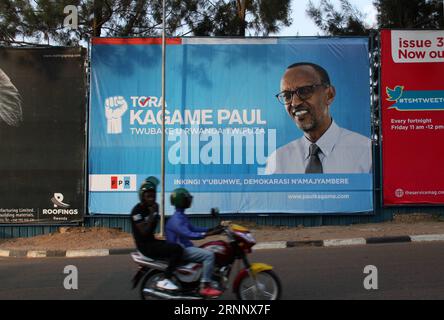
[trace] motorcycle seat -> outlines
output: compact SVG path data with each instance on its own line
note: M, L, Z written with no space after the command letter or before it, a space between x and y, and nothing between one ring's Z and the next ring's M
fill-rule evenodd
M183 261L181 261L180 266L176 269L180 272L187 273L194 271L195 271L202 267L202 264L198 263ZM137 255L140 260L147 262L154 263L152 262L168 264L168 260L159 259L155 259L144 255L139 251L138 251L133 255Z
M137 251L137 253L140 259L147 262L153 262L168 263L167 260L161 259L156 259L143 255L141 252Z

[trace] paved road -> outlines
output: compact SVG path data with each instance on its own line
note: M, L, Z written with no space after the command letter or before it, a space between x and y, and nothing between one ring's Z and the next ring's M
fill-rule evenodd
M284 299L444 299L444 243L422 244L409 244L376 245L344 248L299 248L256 252L251 260L266 262L275 266L284 286ZM76 259L57 258L33 260L25 259L8 259L0 258L0 299L138 299L138 292L130 290L130 279L137 268L126 255L98 258ZM64 277L63 270L65 266L70 264L79 267L79 291L66 291L62 285ZM379 291L366 291L363 286L364 275L363 270L366 265L374 265L378 267L379 275ZM233 294L227 293L226 299L234 298Z

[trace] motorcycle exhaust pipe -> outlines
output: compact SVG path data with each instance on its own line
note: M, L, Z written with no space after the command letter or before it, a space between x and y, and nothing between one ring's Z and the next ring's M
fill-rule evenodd
M163 299L174 300L204 300L202 299L204 298L195 296L196 297L190 296L182 296L172 295L167 293L145 288L146 289L143 289L144 294L150 295L150 296Z

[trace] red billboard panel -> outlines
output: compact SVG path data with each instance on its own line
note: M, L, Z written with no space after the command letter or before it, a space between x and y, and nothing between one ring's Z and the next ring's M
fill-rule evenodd
M444 204L444 31L383 30L381 34L382 60L381 96L382 102L382 129L384 205L425 204Z

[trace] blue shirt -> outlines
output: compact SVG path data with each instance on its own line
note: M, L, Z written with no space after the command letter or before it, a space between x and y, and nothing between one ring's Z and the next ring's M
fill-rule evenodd
M185 215L184 210L177 210L173 216L169 219L166 225L166 236L167 242L171 243L178 244L186 248L188 247L192 247L195 245L189 240L199 240L205 238L206 233L210 229L206 228L196 227L191 224L187 216Z

